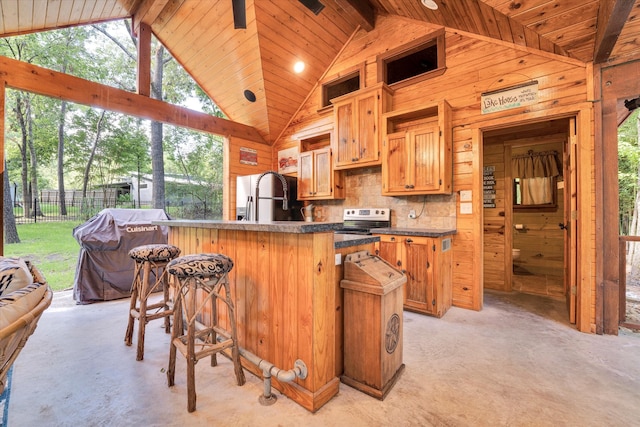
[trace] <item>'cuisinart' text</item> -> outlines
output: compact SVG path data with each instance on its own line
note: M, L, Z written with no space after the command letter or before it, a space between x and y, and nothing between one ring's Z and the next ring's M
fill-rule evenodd
M144 232L151 231L155 231L159 230L157 225L152 225L154 226L138 226L132 227L130 226L126 227L126 231L130 233Z

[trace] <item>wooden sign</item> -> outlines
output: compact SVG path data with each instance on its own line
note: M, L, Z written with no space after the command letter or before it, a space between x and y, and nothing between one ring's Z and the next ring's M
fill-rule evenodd
M258 162L257 150L252 149L243 147L240 147L240 163L245 164L257 166Z
M538 102L538 81L534 81L499 90L483 93L481 96L481 104L482 114L492 113L534 104Z

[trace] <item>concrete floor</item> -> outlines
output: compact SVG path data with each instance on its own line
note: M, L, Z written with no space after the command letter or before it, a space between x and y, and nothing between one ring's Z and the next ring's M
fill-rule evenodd
M441 319L404 312L404 361L406 369L385 400L379 401L341 383L339 394L314 415L281 394L274 406L262 407L257 400L263 389L259 379L249 373L244 387L236 387L231 362L221 357L218 368L211 368L205 360L197 365L197 411L191 414L186 411L186 386L184 359L178 356L176 386L168 389L164 372L168 357L168 338L158 321L152 322L147 330L145 361L135 362L135 346L127 347L122 343L126 325L127 299L90 305L74 305L70 292L56 293L52 306L45 313L14 367L8 422L9 427L33 426L329 426L637 426L640 419L640 335L623 330L619 336L596 336L577 332L566 321L564 304L560 301L516 294L510 296L491 293L485 295L485 308L480 312L453 308Z

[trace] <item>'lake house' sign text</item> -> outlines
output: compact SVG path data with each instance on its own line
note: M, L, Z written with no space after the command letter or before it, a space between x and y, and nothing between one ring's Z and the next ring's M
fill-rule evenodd
M504 89L483 93L481 96L481 104L482 114L484 114L501 111L537 103L538 97L538 81L530 82Z

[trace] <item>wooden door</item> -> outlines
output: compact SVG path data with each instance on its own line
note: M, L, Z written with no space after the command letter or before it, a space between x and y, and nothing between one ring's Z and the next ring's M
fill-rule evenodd
M421 238L405 237L404 241L403 254L404 262L407 278L407 282L405 286L405 299L404 304L406 308L432 313L435 302L434 300L433 281L433 244L432 239L426 238Z
M356 143L355 138L354 116L355 112L353 106L353 101L350 101L334 105L334 115L336 130L336 150L335 166L341 166L350 165L353 161L355 157L354 152L354 147Z
M510 147L500 143L484 144L483 163L485 170L483 178L494 184L483 185L483 199L488 201L483 206L483 222L484 244L483 248L484 278L484 288L508 292L512 290L512 276L511 215L511 202L512 180L510 162L511 154Z
M378 246L377 254L383 259L399 270L403 271L403 267L401 259L401 251L400 240L396 236L382 235L381 234L380 239Z
M576 324L577 294L577 211L577 177L576 168L577 148L576 121L573 117L569 122L569 137L564 152L564 198L565 202L564 217L565 232L564 245L564 270L565 274L564 281L567 306L569 313L570 322Z
M386 171L386 187L383 184L383 192L391 192L406 191L409 184L410 186L410 178L408 169L409 159L409 145L407 139L408 132L399 132L397 133L389 134L386 139L385 148L385 163L383 167Z
M414 187L410 191L439 191L441 182L439 130L437 125L434 125L410 132L410 143L412 158L410 161L413 170L411 183Z
M355 117L357 121L357 131L355 136L356 140L355 144L354 161L358 163L376 161L379 159L379 154L378 133L379 123L377 102L378 92L376 92L361 96L356 99L356 112Z
M331 163L331 151L329 147L322 149L314 150L314 168L315 188L314 197L330 197L332 192L331 171L332 166Z
M313 197L313 179L314 171L313 152L309 151L300 153L299 157L297 190L299 199L304 199L309 197Z

